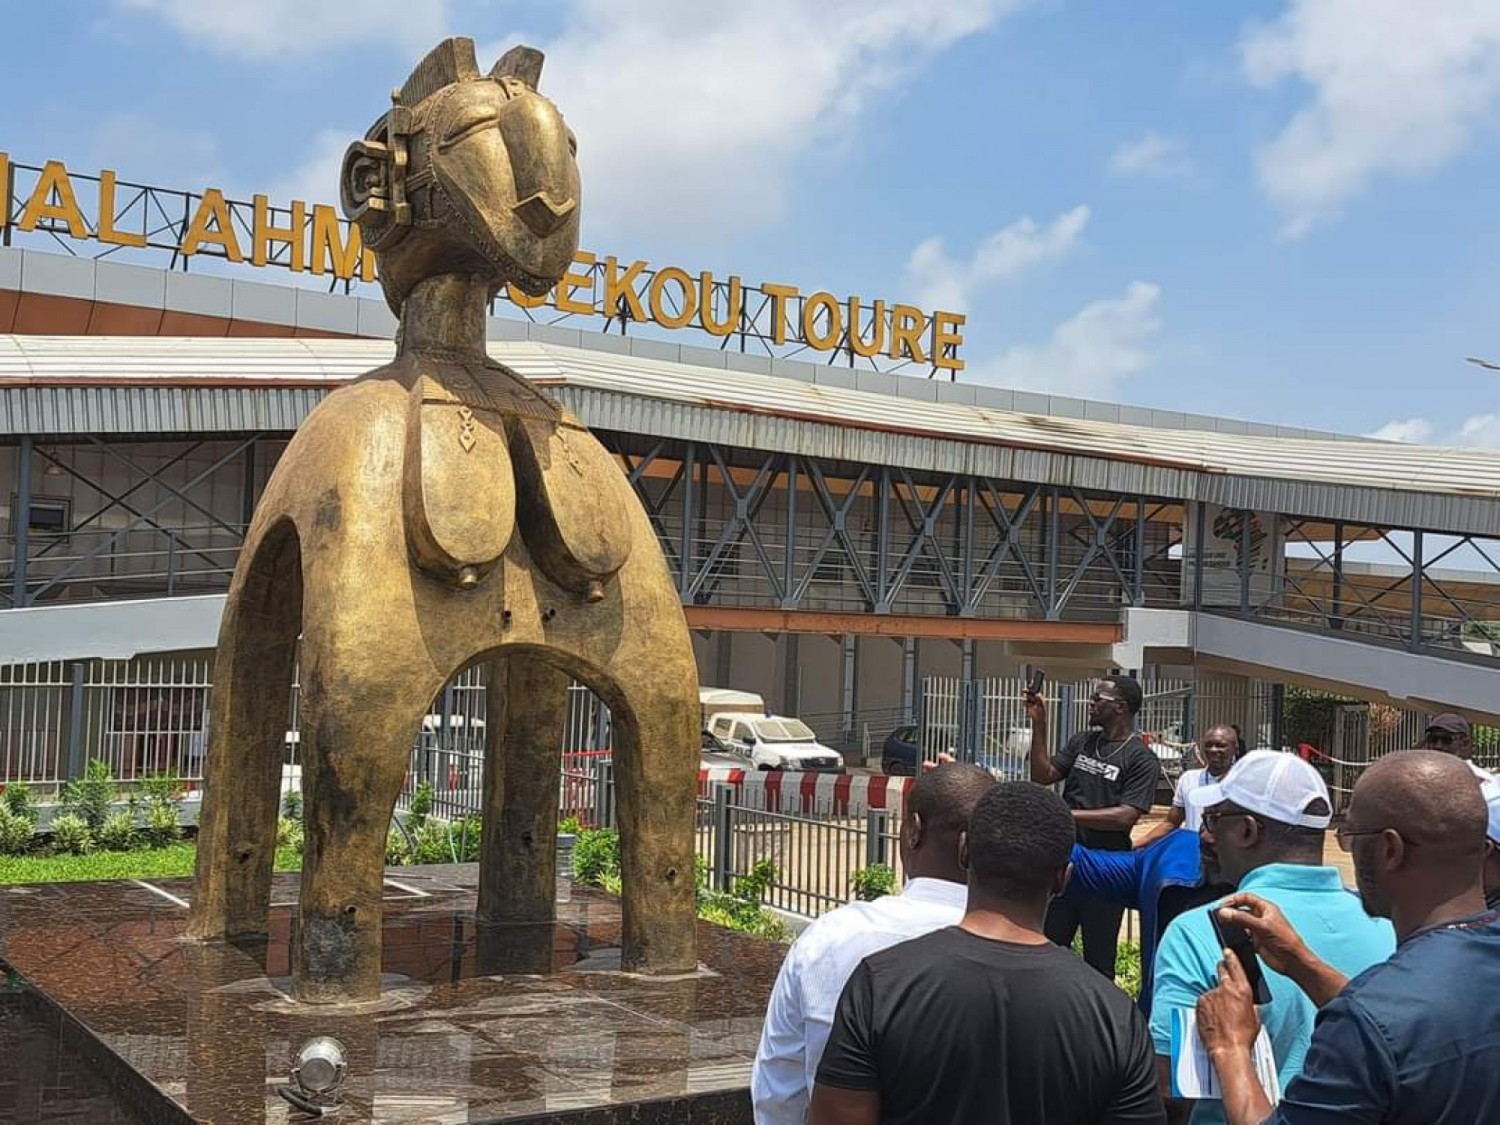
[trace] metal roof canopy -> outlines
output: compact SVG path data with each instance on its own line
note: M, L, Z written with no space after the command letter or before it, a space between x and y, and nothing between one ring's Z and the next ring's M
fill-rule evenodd
M1407 445L1155 429L1119 423L1023 413L926 398L929 381L910 379L912 394L893 395L791 379L534 342L491 342L492 357L549 389L590 427L840 460L1157 497L1443 533L1500 536L1500 453ZM0 435L52 437L83 433L177 434L292 430L327 391L391 359L391 342L363 340L0 336Z

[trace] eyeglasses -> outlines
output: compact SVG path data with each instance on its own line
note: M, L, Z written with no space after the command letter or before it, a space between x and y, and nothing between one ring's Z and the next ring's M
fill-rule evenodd
M1352 840L1357 837L1379 835L1383 834L1388 829L1364 830L1353 830L1346 825L1340 825L1336 830L1336 839L1340 848L1345 852L1352 852Z
M1428 746L1436 747L1441 746L1450 746L1454 744L1456 738L1452 734L1444 733L1430 733L1426 735L1425 742Z
M1105 702L1121 702L1120 697L1110 694L1095 692L1090 697L1090 702L1096 703Z
M1242 810L1225 810L1221 811L1209 811L1202 814L1201 822L1204 829L1211 835L1216 835L1218 822L1222 819L1228 817L1249 817L1254 818L1256 814Z

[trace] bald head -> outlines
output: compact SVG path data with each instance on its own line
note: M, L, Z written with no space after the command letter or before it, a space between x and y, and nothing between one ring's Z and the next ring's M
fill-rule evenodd
M1391 754L1368 767L1355 787L1352 807L1362 829L1392 829L1427 853L1423 858L1442 863L1462 856L1482 857L1487 830L1487 808L1475 776L1463 759L1427 749Z

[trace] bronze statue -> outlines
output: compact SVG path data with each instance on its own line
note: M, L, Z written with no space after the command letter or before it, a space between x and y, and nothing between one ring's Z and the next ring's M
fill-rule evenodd
M554 105L537 92L542 54L519 46L481 74L470 39L447 39L420 62L378 123L346 152L341 179L342 204L376 254L385 297L400 319L396 360L330 395L299 428L265 489L238 561L221 628L190 935L210 939L265 931L291 679L301 631L301 742L306 829L295 995L307 1001L367 1000L379 994L385 836L420 722L444 684L466 666L489 663L489 711L479 909L481 921L551 920L562 721L570 676L587 684L610 706L622 846L624 967L668 974L695 969L693 838L698 729L696 667L678 594L647 517L615 461L573 416L485 353L486 308L502 283L539 296L557 282L577 249L580 193L574 139Z

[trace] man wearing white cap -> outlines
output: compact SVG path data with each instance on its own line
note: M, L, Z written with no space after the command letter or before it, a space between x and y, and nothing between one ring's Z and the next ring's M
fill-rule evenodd
M1391 923L1367 916L1357 895L1345 888L1337 868L1323 864L1324 839L1331 820L1330 796L1320 773L1295 755L1262 749L1243 756L1218 784L1200 789L1203 812L1200 840L1205 878L1233 885L1276 904L1320 959L1350 977L1387 958L1396 947ZM1180 915L1169 926L1158 949L1150 1024L1170 1120L1185 1121L1184 1108L1191 1103L1193 1125L1225 1122L1222 1103L1206 1099L1190 1103L1171 1099L1171 1051L1174 1009L1193 1009L1199 996L1216 987L1223 949L1205 908ZM1316 1007L1295 983L1266 967L1265 974L1271 999L1260 1011L1283 1088L1301 1068L1313 1030Z

